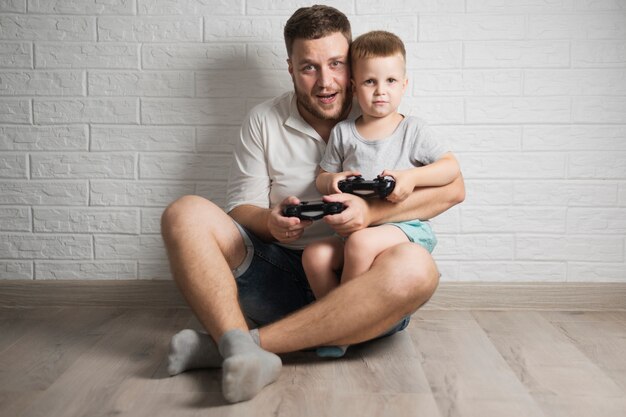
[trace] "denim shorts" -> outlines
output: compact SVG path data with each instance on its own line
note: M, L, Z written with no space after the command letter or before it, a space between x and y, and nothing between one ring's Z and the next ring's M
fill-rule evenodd
M258 326L262 326L276 321L301 308L315 301L315 297L309 285L301 262L302 250L296 250L288 249L276 244L264 242L248 230L235 223L241 232L248 252L244 263L233 271L238 289L240 305L247 319ZM409 315L381 336L388 336L406 328L410 319Z

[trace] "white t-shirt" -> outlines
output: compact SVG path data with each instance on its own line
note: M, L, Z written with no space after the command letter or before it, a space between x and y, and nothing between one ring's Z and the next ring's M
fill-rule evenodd
M300 115L297 108L295 93L292 91L258 105L252 109L242 126L239 139L235 145L234 154L229 177L226 212L240 205L248 204L263 208L272 208L290 196L296 196L302 201L320 200L322 196L314 186L319 164L326 149L326 143L319 135ZM315 221L312 226L306 229L301 239L283 246L293 249L302 249L308 244L318 239L332 235L333 230L322 221ZM353 108L349 118L354 119L360 111Z

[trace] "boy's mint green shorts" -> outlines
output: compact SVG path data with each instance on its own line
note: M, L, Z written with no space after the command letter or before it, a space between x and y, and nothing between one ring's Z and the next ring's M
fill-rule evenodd
M385 223L387 224L395 226L399 228L403 231L410 241L419 244L431 253L434 249L437 243L437 239L429 223L418 220L410 220L412 221L401 222Z

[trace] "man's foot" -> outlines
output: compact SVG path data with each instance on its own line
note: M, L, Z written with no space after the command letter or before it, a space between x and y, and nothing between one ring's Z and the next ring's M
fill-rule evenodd
M338 358L344 356L346 352L349 345L342 345L338 346L322 346L317 348L316 351L317 356L325 358Z
M226 400L232 403L249 400L255 396L261 389L277 380L281 370L282 364L281 360L278 356L259 347L249 333L235 328L225 333L219 341L219 351L225 359L223 363L222 386L223 394Z
M188 370L200 368L212 368L221 366L223 359L216 345L213 340L208 334L189 329L185 329L173 336L170 343L170 352L168 358L168 373L173 376Z

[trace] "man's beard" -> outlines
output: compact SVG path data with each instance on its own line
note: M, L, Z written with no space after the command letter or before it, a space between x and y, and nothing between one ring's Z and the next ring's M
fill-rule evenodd
M329 120L338 121L342 120L350 107L351 101L344 95L342 90L337 92L344 100L340 108L334 113L330 114L321 110L321 108L314 103L310 95L298 89L294 83L294 87L298 103L308 112L315 117L321 120Z

